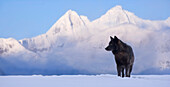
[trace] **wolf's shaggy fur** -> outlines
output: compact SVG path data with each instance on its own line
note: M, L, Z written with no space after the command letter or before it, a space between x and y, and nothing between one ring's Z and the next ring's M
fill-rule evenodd
M117 66L118 77L119 76L125 77L124 76L124 68L126 72L126 77L130 77L130 76L132 69L134 61L134 56L132 48L130 46L123 42L115 36L113 37L115 38L109 37L111 38L111 42L110 40L109 44L105 49L108 51L113 51L111 52L115 55L115 59Z

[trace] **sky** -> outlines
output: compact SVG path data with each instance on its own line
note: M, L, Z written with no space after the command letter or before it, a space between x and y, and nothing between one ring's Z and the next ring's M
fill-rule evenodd
M103 15L111 8L117 5L121 5L124 9L134 13L136 15L141 18L151 20L166 20L169 16L170 18L170 0L0 0L0 38L14 38L18 40L26 38L30 38L47 32L54 23L66 12L70 9L75 11L80 15L84 15L88 17L90 21L92 21L98 18Z

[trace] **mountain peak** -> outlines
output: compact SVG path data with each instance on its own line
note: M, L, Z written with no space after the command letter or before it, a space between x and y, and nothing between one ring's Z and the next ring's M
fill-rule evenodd
M48 33L52 34L51 33L55 34L59 32L66 32L64 34L68 33L66 34L69 35L75 33L75 29L76 29L82 26L86 26L86 20L88 23L87 18L81 17L74 11L72 10L68 10L57 22L53 25L47 33Z
M112 14L116 12L120 12L124 10L123 9L122 6L118 5L114 7L113 7L105 13L108 14Z
M71 10L69 10L64 14L67 15L72 15L79 16L76 12L70 9Z
M130 21L127 12L126 14L126 10L123 10L121 6L119 5L118 5L114 7L109 10L102 16L98 19L94 20L93 23L96 23L100 25L102 24L112 26L125 23L130 23Z
M106 14L112 14L110 15L117 13L123 13L124 15L124 11L122 7L123 6L117 5L116 6L111 8L111 9L106 12Z
M111 10L116 10L114 9L120 10L124 9L121 7L123 6L117 5L116 6L110 9Z

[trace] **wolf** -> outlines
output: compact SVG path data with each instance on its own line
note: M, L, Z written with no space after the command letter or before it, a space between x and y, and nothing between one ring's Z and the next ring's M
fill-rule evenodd
M130 46L123 42L115 36L114 37L114 38L110 36L111 42L110 40L109 45L104 49L107 51L112 51L113 55L114 53L116 64L117 64L117 68L118 76L122 77L123 79L124 75L124 69L126 72L126 77L130 77L130 75L132 71L134 60L134 54L132 49L131 46Z

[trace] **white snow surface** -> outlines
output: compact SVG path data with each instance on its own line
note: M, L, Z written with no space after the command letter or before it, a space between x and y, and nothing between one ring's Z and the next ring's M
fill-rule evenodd
M45 75L64 74L109 74L116 73L116 67L113 54L104 50L104 49L108 44L110 40L109 36L117 36L118 38L132 47L135 55L135 61L133 69L133 73L138 74L170 74L170 33L170 17L165 20L153 21L149 20L145 20L138 17L133 13L123 9L121 6L115 6L109 10L103 15L99 18L93 21L91 21L85 16L77 14L75 11L69 10L58 20L54 24L46 33L32 38L26 38L18 41L12 38L6 39L0 37L0 75L24 75L41 74Z
M128 78L125 77L125 78L118 77L114 75L98 75L94 76L82 75L71 75L53 76L45 76L37 75L39 76L33 75L35 76L0 76L0 86L3 87L40 87L169 87L170 77L170 75L133 75L132 77Z

